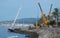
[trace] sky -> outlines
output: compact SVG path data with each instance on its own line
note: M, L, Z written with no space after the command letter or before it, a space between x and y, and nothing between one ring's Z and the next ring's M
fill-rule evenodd
M60 10L60 0L0 0L0 21L10 20L14 20L17 14L20 7L21 9L19 12L20 12L18 18L16 19L27 18L37 18L37 15L39 19L41 16L41 12L37 3L40 2L42 8L45 14L48 15L49 9L50 9L50 5L53 4L52 10L52 12L54 8L59 8Z

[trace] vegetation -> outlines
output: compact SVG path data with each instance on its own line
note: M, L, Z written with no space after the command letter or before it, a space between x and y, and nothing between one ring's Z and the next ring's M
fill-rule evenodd
M40 18L39 18L37 23L37 25L35 20L34 25L34 26L39 25L42 23L43 23L43 21L42 17Z
M36 22L34 22L34 26L36 26Z
M54 8L54 11L52 13L54 17L57 17L58 15L59 9L58 8Z
M56 16L56 23L58 26L60 22L58 22L58 18L59 10L58 8L54 8L54 11L52 13L55 18Z

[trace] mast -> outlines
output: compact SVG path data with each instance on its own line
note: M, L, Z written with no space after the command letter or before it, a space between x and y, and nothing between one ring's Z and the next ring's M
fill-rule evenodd
M21 10L21 9L20 7L15 18L13 24L12 22L12 26L10 26L10 29L12 29L15 24L16 21L19 14Z

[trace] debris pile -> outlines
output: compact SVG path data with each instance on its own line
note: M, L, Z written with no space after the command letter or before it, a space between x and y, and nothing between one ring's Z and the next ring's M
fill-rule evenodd
M39 33L39 38L60 38L60 30L59 30L56 28L52 29L45 29L41 30L37 33Z

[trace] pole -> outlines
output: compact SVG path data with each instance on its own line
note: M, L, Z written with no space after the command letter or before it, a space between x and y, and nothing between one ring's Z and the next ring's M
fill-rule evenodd
M17 18L20 12L21 8L19 8L18 12L14 20L14 22L13 22L11 27L10 28L10 29L13 28L13 27L15 24Z

